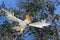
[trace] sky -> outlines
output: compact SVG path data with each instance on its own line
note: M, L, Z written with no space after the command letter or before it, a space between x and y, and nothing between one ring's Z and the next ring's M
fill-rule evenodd
M0 17L0 25L4 24L2 23L7 19L5 18L7 17L4 16Z
M18 9L17 5L16 7L17 1L17 0L0 0L0 5L1 5L3 1L4 1L6 7L8 8L12 7Z
M1 5L3 1L4 1L5 4L7 8L13 7L14 8L18 9L17 5L16 7L17 1L17 0L0 0L0 5ZM56 14L60 14L60 4L59 6L55 6L56 10L53 12ZM56 2L55 0L53 1Z
M56 11L55 9L54 13L59 14L60 14L60 5L58 6L56 6Z

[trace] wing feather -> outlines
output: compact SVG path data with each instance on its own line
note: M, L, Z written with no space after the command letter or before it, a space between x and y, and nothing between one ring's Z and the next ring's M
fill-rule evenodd
M6 12L7 18L13 21L22 22L22 20L16 17L3 8L1 9Z
M49 26L50 24L51 23L41 22L37 22L29 24L29 26L35 26L33 27L43 28L45 26Z

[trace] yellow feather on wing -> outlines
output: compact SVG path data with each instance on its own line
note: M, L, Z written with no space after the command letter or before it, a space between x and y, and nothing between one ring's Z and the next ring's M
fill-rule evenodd
M15 30L17 31L20 31L22 29L18 26L11 28Z

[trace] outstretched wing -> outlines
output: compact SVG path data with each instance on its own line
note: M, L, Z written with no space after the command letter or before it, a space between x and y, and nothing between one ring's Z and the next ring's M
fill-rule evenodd
M42 22L37 22L29 24L29 26L35 26L33 27L43 28L44 26L48 26L52 24L48 23L46 23L44 19Z
M3 8L1 9L6 12L7 18L13 21L20 22L21 22L23 21L13 15L8 11Z

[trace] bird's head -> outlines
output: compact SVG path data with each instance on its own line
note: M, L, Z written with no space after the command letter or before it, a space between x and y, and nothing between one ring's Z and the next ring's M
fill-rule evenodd
M28 14L24 17L26 18L25 21L29 23L31 22L31 19L29 14Z
M26 20L29 21L31 21L29 14L26 15Z

